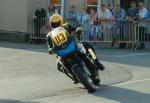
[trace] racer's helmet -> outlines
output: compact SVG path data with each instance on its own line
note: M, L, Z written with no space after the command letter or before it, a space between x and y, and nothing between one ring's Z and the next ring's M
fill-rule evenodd
M61 27L63 25L63 21L62 17L58 14L55 14L51 16L49 22L50 28L53 29L59 27Z

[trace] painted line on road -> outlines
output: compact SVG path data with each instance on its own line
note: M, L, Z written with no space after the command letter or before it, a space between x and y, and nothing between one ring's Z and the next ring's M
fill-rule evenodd
M64 95L68 95L78 93L87 93L86 87L85 89L84 87L81 89L70 91L66 91L62 92L62 91L55 93L52 94L48 97L52 97ZM134 81L121 83L113 85L102 86L104 87L102 88L108 88L114 86L118 86L130 84L141 82L150 81L150 78L149 78L147 79L146 79ZM101 86L98 88L101 89ZM38 99L40 99L39 97ZM84 88L84 89L83 90L83 88Z
M146 53L133 53L135 54L131 53L133 54L128 54L116 55L98 55L99 57L103 56L110 57L123 58L128 57L141 56L146 55L150 55L150 53L148 52L144 52Z
M120 55L114 57L116 57L121 58L134 56L138 56L149 55L150 53L146 52L148 53L136 53L132 54Z
M113 85L114 86L118 86L130 84L141 82L143 82L150 81L150 78L147 79L139 80L136 81L126 82Z

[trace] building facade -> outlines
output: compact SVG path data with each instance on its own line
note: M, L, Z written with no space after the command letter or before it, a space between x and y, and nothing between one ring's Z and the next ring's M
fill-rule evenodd
M40 0L0 0L0 30L16 31L25 32L29 32L30 28L30 24L32 19L32 17L36 8L37 8L38 2ZM108 4L112 3L113 4L117 3L115 2L121 3L124 7L128 7L131 0L51 0L54 4L59 10L60 14L65 18L67 13L72 5L76 6L77 10L81 10L83 8L97 8L97 10L99 10L101 5L100 6L101 2L105 2ZM43 6L47 11L47 8L49 0L41 0L42 4L43 2ZM150 0L145 0L145 4L148 9L150 8ZM138 3L138 0L137 1Z

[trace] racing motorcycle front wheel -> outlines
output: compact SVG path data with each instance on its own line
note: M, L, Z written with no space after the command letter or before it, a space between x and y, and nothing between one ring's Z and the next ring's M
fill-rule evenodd
M95 91L96 89L96 87L91 78L89 74L88 76L88 74L83 67L81 67L77 66L73 68L73 70L76 76L79 80L86 88L88 91L89 93L90 91L90 93Z

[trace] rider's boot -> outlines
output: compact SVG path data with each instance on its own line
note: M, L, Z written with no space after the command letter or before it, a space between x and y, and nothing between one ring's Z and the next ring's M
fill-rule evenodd
M101 71L105 70L105 68L103 64L98 60L98 57L97 59L96 57L95 62L97 66Z
M91 51L95 56L97 58L94 58L92 57L95 62L95 63L99 69L100 70L102 71L106 68L102 65L104 64L101 64L101 63L98 59L96 55L95 49L94 49L93 45L92 45L88 43L84 43L84 46L89 53L91 54L89 50L91 47L92 51Z
M100 83L100 79L98 71L99 71L99 70L95 68L95 67L89 60L89 59L84 58L84 63L85 61L86 66L91 74L91 78L95 85L98 85Z
M92 79L95 85L99 85L100 81L100 79L99 75L98 70L97 70L93 72L92 75Z
M57 63L57 67L58 71L63 72L64 74L64 70L62 65L59 59L58 59Z

